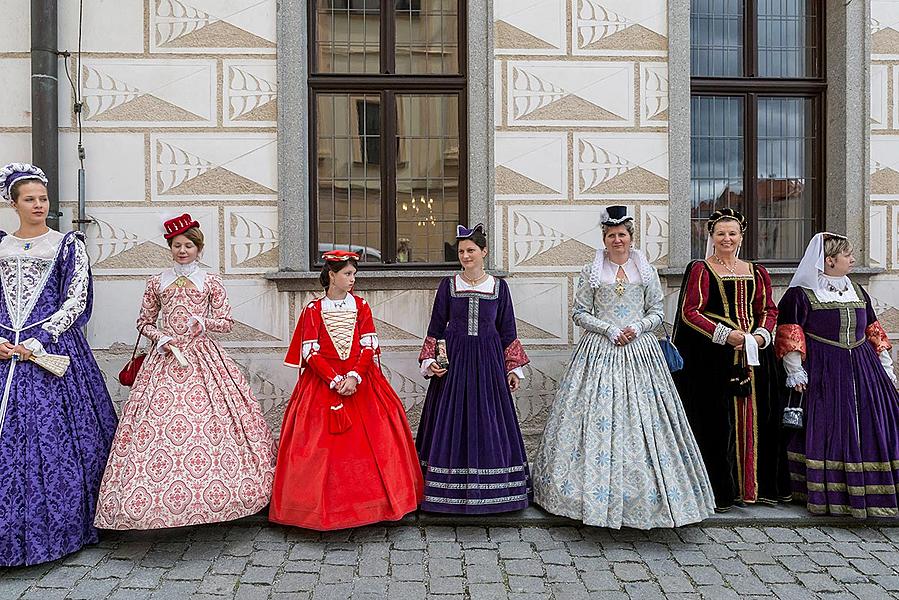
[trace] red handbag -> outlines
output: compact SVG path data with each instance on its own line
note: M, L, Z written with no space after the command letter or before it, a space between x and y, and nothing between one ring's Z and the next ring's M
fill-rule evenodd
M146 357L146 352L137 353L143 328L142 327L138 334L134 347L131 358L118 375L119 382L124 386L131 387L134 383L142 365Z

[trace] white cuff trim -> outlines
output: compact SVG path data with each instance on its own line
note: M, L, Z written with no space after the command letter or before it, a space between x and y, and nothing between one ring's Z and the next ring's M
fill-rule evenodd
M720 345L725 345L727 342L728 335L734 330L721 323L718 323L713 334L712 339L713 343Z
M315 341L307 341L302 344L302 355L304 360L309 358L312 353L320 351L320 346L316 339Z
M159 338L156 344L156 348L158 352L164 352L163 346L174 339L173 337L164 335Z
M360 345L364 348L370 348L376 351L379 347L379 340L377 334L366 334L360 337Z
M345 377L341 375L336 375L329 385L330 389L334 389L343 381Z
M514 373L519 379L520 380L524 380L525 378L524 372L522 367L517 367L512 370L508 372L510 373Z
M621 333L623 331L617 327L613 326L609 326L605 332L607 338L614 343Z
M763 343L759 347L762 349L767 348L771 344L772 340L772 336L770 332L765 328L759 327L753 333L753 335L758 335L763 338Z
M198 323L201 328L201 332L206 332L206 327L205 323L204 318L196 315L191 315L188 324L188 329L192 329L191 328L194 322Z
M800 367L798 371L788 374L786 380L786 386L789 388L793 388L798 385L808 385L808 377L807 373L804 369Z
M428 358L423 360L420 366L420 372L423 377L427 379L432 377L432 373L430 372L429 368L431 364L436 363L436 360L432 358Z
M47 353L45 349L40 341L34 338L30 338L26 340L20 344L31 351L34 356L41 356Z
M362 382L362 377L358 373L354 371L351 371L347 373L345 377L352 377L356 379L357 380L357 384L361 384Z

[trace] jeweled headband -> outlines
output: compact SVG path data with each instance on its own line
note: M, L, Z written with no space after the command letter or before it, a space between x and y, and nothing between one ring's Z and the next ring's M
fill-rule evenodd
M741 232L745 232L747 225L744 214L731 208L723 208L712 213L707 222L707 229L710 234L713 232L715 226L719 221L726 220L734 220L740 225Z

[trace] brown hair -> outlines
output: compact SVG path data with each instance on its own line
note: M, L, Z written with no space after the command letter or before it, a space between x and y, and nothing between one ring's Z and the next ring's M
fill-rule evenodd
M197 247L199 251L202 251L204 246L204 236L201 230L197 227L192 227L178 235L183 235ZM175 236L167 240L168 245L171 249L174 239L179 236Z
M632 219L618 224L614 224L610 225L602 224L602 228L603 238L604 239L610 229L621 226L623 226L629 234L633 241L635 233L634 223Z
M43 185L46 191L47 187L46 185L42 180L35 178L20 178L14 182L10 190L10 198L13 203L18 200L19 193L19 189L23 184L30 183L37 183Z
M358 262L354 259L351 258L345 261L325 261L320 276L320 283L326 291L330 285L330 279L329 272L337 273L347 266L348 263L358 269Z

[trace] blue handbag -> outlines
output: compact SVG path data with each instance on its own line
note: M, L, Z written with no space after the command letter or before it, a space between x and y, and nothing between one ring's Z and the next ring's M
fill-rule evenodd
M671 340L667 328L663 320L663 327L665 331L665 338L658 341L664 357L669 369L672 373L680 370L683 368L684 364L683 358L677 348Z

